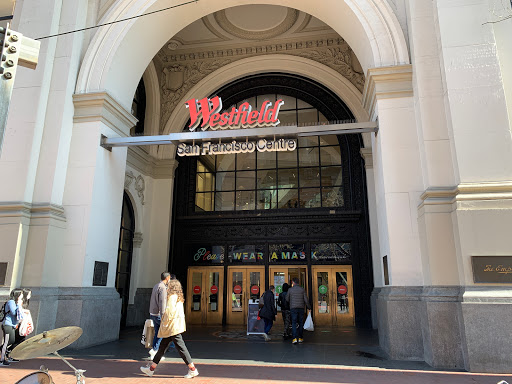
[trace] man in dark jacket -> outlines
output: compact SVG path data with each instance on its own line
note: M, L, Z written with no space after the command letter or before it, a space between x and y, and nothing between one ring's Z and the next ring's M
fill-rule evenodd
M277 312L275 305L275 287L272 285L270 285L268 290L264 293L260 299L260 307L262 303L263 304L259 312L259 316L264 320L265 326L264 335L265 341L269 341L271 339L268 334L269 333L275 319Z
M283 338L286 339L290 338L292 335L291 319L290 308L288 301L287 302L286 297L289 287L287 283L282 284L282 291L279 295L278 300L278 304L281 309L283 319L284 327Z
M292 278L292 287L288 291L286 298L290 306L291 317L292 325L292 333L293 337L292 344L302 343L303 341L304 310L306 306L310 312L311 308L310 304L304 289L299 285L299 278Z

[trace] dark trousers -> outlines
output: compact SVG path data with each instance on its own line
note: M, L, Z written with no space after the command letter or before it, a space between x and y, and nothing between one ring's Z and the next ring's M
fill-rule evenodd
M176 349L185 363L188 365L192 363L192 360L184 341L181 334L178 334L173 336L166 338L161 339L161 342L158 351L154 357L153 362L157 364L159 363L166 350L171 342L173 342Z
M282 310L282 314L284 326L284 330L283 335L284 337L288 337L292 335L292 331L291 318L290 310Z
M3 342L1 347L1 360L7 360L7 348L13 344L14 344L15 340L15 328L12 326L6 325L2 325L2 328L4 336Z
M8 348L12 351L13 349L24 341L25 341L26 337L27 336L21 336L19 333L19 326L15 331L15 340L13 344Z
M264 332L267 334L269 333L273 325L273 320L271 319L263 318L265 326L264 328Z
M293 308L289 311L291 312L292 332L293 338L303 338L304 315L304 309L302 308Z

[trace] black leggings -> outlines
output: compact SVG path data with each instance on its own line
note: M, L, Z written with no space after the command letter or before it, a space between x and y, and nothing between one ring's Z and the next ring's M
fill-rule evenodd
M12 326L6 325L2 325L2 327L4 335L4 339L3 344L1 348L1 361L6 360L6 355L7 347L15 343L15 328Z
M158 364L168 347L171 342L174 342L176 348L185 363L188 365L192 363L192 360L184 341L181 334L178 334L167 338L163 338L160 344L159 349L153 359L154 363Z

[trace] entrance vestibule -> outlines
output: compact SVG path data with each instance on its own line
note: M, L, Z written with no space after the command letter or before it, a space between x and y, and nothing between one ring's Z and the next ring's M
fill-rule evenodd
M312 298L314 319L317 325L350 326L354 326L354 304L352 274L352 266L314 266L312 270L313 297Z
M227 324L242 325L247 323L247 318L248 302L253 299L258 300L263 292L265 287L264 285L265 279L265 271L264 267L245 267L238 266L234 267L228 267L228 280L227 284L228 290L227 303Z
M247 320L247 305L250 299L259 299L267 286L276 286L276 300L285 282L289 284L295 276L305 290L313 308L316 304L315 292L318 288L311 268L326 265L330 267L351 265L356 270L354 287L349 286L349 293L358 299L357 303L353 299L348 321L336 319L330 323L338 326L355 325L366 327L370 324L369 295L372 282L369 257L367 217L363 182L364 174L360 155L361 137L353 134L335 135L322 135L297 138L297 150L288 151L189 156L179 157L174 195L175 199L170 269L179 276L187 276L188 306L204 308L204 297L193 294L194 283L190 271L195 268L222 268L224 288L219 294L223 299L219 323L244 326ZM227 85L216 92L225 104L239 106L245 99L255 108L267 101L285 100L279 116L283 123L296 124L309 121L315 123L354 118L344 103L322 86L304 78L282 73L271 73L247 77ZM202 310L190 308L191 315L197 317ZM205 314L201 319L192 319L205 325Z
M221 324L223 312L223 293L224 271L222 267L190 267L188 270L188 275L186 310L187 321L191 324Z
M282 287L285 282L291 287L292 279L297 278L299 279L299 285L305 289L307 293L308 291L307 266L294 266L292 267L280 266L270 267L269 276L269 284L273 285L275 286L276 306L279 313L281 309L277 304L277 299L279 295L282 291Z

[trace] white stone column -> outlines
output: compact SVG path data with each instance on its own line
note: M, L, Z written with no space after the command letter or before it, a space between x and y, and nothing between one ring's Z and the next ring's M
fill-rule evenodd
M463 368L462 343L458 319L452 315L458 311L459 291L459 275L451 213L453 209L451 202L455 184L455 166L453 144L448 125L448 116L445 104L441 68L441 62L437 46L437 38L433 4L429 1L412 1L407 3L407 12L410 41L411 59L413 67L413 81L415 113L425 192L421 196L422 201L418 208L418 219L424 286L421 296L421 324L425 361L436 368Z
M413 84L416 122L417 126L425 192L422 196L423 203L419 207L419 218L424 284L428 286L459 286L458 270L454 244L454 236L452 227L450 198L442 198L453 192L455 184L454 159L447 119L439 53L437 47L437 36L434 32L435 28L434 12L432 2L421 2L413 1L408 3L408 20L411 51L411 60L414 68L413 75Z
M379 288L384 286L383 262L380 256L380 250L377 217L376 201L375 182L372 148L362 148L360 152L365 162L366 179L367 187L369 220L373 261L373 268L374 286Z
M136 124L136 119L105 92L73 95L74 112L69 160L63 199L63 206L66 212L67 224L65 231L59 240L63 245L63 256L56 270L62 287L70 287L62 293L65 297L58 300L55 325L61 325L62 319L88 330L81 338L76 348L117 339L119 330L121 311L121 301L115 289L115 280L118 255L119 235L126 162L127 148L114 148L110 151L101 147L100 142L102 135L109 137L127 136L131 127ZM108 272L106 286L93 286L94 267L96 262L108 263ZM108 323L110 327L97 327L97 313L102 313L102 322ZM75 292L78 297L67 298L66 291ZM103 311L106 306L109 310Z
M377 299L379 291L385 284L384 278L383 263L380 250L377 211L376 204L375 179L373 165L373 159L372 148L362 148L360 152L365 162L366 179L367 189L369 223L371 240L373 274L374 284L374 290L371 297L372 322L372 326L375 330L378 328Z
M412 67L408 65L371 69L368 73L363 98L363 102L371 117L379 120L379 130L372 140L376 201L379 237L379 259L387 255L389 271L390 286L382 289L377 300L380 346L386 351L391 358L423 358L422 334L418 326L420 320L419 315L418 286L422 286L423 280L417 219L417 209L423 189L422 169L420 159L414 109L412 82Z
M171 232L174 183L174 175L178 162L174 159L157 159L148 154L152 152L138 148L128 148L128 161L127 180L133 177L133 181L125 183L125 189L131 197L136 209L136 230L141 232L144 239L141 248L137 250L137 258L134 251L134 259L132 263L132 285L130 289L130 301L134 305L128 322L134 325L140 325L144 322L148 315L149 300L152 288L159 279L161 273L169 269L169 255ZM135 183L143 177L145 185L142 192L141 186Z
M423 279L420 258L416 208L420 201L420 196L423 191L422 171L420 163L412 93L412 69L410 65L392 67L376 68L369 71L365 88L364 104L373 118L379 117L379 132L372 139L373 157L377 211L381 257L387 255L389 261L390 283L395 286L413 286L422 285Z
M63 204L67 212L68 222L65 239L65 253L75 257L68 257L63 262L63 268L69 275L61 277L64 285L92 286L93 270L95 261L109 262L107 286L114 286L124 183L127 148L114 148L110 151L100 147L101 136L112 137L127 136L131 127L136 124L136 119L105 92L101 93L73 95L75 110L73 132ZM77 265L76 259L81 260L84 265Z
M488 0L462 1L434 0L433 5L446 108L455 162L455 180L457 185L452 194L452 217L459 278L462 287L459 317L461 324L465 368L472 371L499 372L511 372L512 358L509 351L512 338L509 331L512 326L512 320L504 313L510 313L512 306L512 284L475 284L473 279L472 256L489 256L512 255L512 246L509 227L512 222L512 139L502 69L498 52L494 26L486 22L496 20L492 10L494 2Z
M11 288L20 285L22 276L30 227L31 211L35 180L39 159L49 92L54 66L54 59L57 46L57 39L44 40L41 45L38 65L36 71L20 67L18 70L12 96L2 153L0 155L0 179L9 182L9 188L0 189L0 242L6 252L0 252L0 262L8 262L6 285ZM17 2L13 23L13 28L32 38L58 33L61 14L62 0L22 0ZM45 202L51 212L50 199Z

